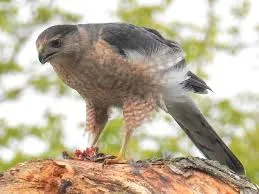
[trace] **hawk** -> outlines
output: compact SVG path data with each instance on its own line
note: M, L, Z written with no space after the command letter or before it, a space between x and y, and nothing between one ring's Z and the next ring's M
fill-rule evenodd
M226 165L231 169L240 174L244 174L244 169L241 163L216 133L204 117L189 95L190 91L201 94L206 93L210 89L203 80L187 69L184 53L177 42L165 39L157 30L124 23L106 23L100 24L58 25L49 27L38 36L36 43L39 60L42 64L49 62L60 78L69 86L77 91L86 102L87 110L87 130L94 135L92 146L96 146L99 138L108 119L108 109L112 106L122 107L125 124L125 133L123 141L118 157L115 159L110 159L111 164L123 160L129 139L134 129L141 125L144 119L148 117L151 112L162 109L171 115L193 142L207 158L219 161L221 164Z

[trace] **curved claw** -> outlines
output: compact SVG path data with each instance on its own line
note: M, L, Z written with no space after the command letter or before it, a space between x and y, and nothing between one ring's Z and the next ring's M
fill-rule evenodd
M120 156L117 157L113 159L105 159L102 164L102 167L106 166L105 165L120 164L124 164L128 163L128 161L122 157Z

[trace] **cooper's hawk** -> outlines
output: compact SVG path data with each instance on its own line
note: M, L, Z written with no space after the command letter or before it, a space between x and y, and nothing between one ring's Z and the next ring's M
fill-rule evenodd
M210 89L204 81L191 72L187 70L183 51L177 43L173 41L165 39L155 30L123 23L109 23L105 24L55 25L42 32L39 36L36 43L39 55L39 59L42 64L49 62L62 80L69 86L77 91L84 99L87 105L87 130L94 135L93 146L96 146L97 141L108 119L108 109L112 106L117 106L122 108L125 122L125 136L121 148L118 160L124 157L128 142L134 128L138 127L142 122L151 112L160 108L168 112L176 121L205 156L210 159L218 161L240 174L244 174L243 166L233 153L229 149L215 132L192 100L188 95L188 92L205 93Z

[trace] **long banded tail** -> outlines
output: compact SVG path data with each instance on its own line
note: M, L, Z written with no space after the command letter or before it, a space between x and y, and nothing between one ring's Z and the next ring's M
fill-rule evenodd
M185 95L178 101L165 101L169 113L176 121L185 132L204 155L209 159L218 161L222 164L227 166L234 171L239 174L245 174L244 167L238 159L231 151L217 134L206 120L200 111L192 100L189 96Z

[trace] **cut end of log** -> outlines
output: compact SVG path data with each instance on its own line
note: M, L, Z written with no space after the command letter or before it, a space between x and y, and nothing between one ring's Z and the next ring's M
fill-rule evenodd
M0 194L19 193L19 194L26 193L63 193L74 193L145 193L194 193L223 193L230 194L239 193L243 191L250 193L257 193L258 189L257 185L253 184L245 177L237 175L232 171L216 162L208 160L196 158L177 158L173 159L161 159L132 162L128 164L123 164L107 165L102 168L102 163L89 161L71 160L41 160L28 162L20 164L4 173L0 174Z

